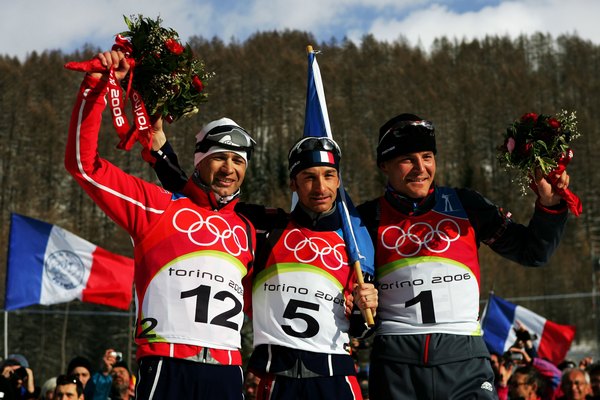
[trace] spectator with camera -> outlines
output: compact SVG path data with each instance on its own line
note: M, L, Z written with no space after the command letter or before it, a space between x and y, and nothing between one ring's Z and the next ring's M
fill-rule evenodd
M121 352L118 352L111 348L105 350L101 362L100 370L95 372L92 376L92 381L94 382L95 390L93 396L89 399L98 400L106 400L110 398L113 384L113 371L118 362L122 362L123 356ZM88 400L87 394L85 399Z
M15 358L7 358L0 366L1 375L0 382L0 394L4 396L2 399L14 399L18 400L33 399L37 398L38 394L35 386L33 372L25 358L22 355L19 359Z
M528 367L532 367L536 369L538 377L535 381L535 392L539 395L542 400L550 400L555 398L555 393L560 384L561 372L555 365L546 360L539 358L533 342L537 338L530 334L526 327L517 321L517 325L514 329L516 335L516 339L509 349L502 355L492 354L492 365L496 378L495 383L499 399L502 400L509 398L510 393L515 393L516 389L512 388L510 382L521 381L526 378L512 378L519 368ZM535 377L526 370L529 380L534 380ZM532 383L528 389L534 388ZM525 386L521 384L517 386ZM513 399L512 394L510 398Z

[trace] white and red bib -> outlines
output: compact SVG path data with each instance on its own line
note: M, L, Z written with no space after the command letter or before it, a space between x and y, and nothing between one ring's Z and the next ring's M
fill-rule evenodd
M253 257L248 238L248 228L240 217L233 213L221 213L197 206L187 198L181 198L173 202L156 225L152 228L143 241L135 245L135 257L137 265L135 278L138 313L136 340L138 344L160 342L186 344L221 349L233 350L241 347L240 331L243 323L243 294L242 279L247 273L246 267Z
M352 287L353 278L348 262L345 245L340 233L334 231L320 232L310 230L290 222L273 248L265 267L254 279L252 300L253 310L254 345L267 344L278 345L301 350L333 354L347 354L345 347L349 340L348 331L349 323L345 315L345 295L348 287Z
M455 191L449 188L436 188L436 205L430 212L417 216L407 216L397 211L384 199L380 199L381 213L376 252L376 279L378 283L379 299L378 315L382 321L378 334L406 334L443 333L473 335L480 335L479 316L479 287L480 271L475 234Z

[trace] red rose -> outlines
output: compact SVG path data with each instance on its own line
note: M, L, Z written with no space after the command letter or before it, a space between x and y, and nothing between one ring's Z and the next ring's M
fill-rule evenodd
M553 129L556 130L560 128L560 123L557 119L553 118L549 118L548 121L549 126Z
M198 92L202 92L204 88L204 86L202 82L198 76L194 76L192 83L194 87Z
M539 116L535 113L526 113L521 117L521 121L524 122L528 122L530 121L534 123L537 121L538 117Z
M521 148L520 146L519 153L521 157L526 158L531 154L533 146L531 143L525 143Z
M184 48L179 42L172 38L170 38L165 41L166 48L167 47L173 54L178 55L182 54L184 50Z

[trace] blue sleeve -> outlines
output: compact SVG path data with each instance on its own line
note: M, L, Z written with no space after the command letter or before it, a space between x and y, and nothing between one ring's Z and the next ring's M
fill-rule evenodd
M107 400L109 397L112 384L112 377L110 374L106 375L100 372L96 372L92 377L92 380L96 386L95 389L93 400Z

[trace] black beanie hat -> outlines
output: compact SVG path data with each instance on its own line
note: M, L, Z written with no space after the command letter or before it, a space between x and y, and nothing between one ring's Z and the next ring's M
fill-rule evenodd
M112 367L114 368L119 367L126 369L129 373L130 371L126 362L122 360L121 361L117 361Z
M294 178L299 172L305 169L317 166L328 166L334 168L339 172L339 165L341 157L341 152L336 142L329 138L325 137L318 137L306 136L297 141L292 147L288 155L288 167L290 178Z
M91 363L87 358L81 356L77 356L72 359L68 364L67 373L71 374L75 368L79 367L83 367L87 369L90 373L90 375L93 371Z
M436 151L435 130L432 123L423 119L417 115L404 113L397 116L386 122L379 130L379 140L377 148L377 163L378 165L399 155L422 151L432 151L435 155Z

